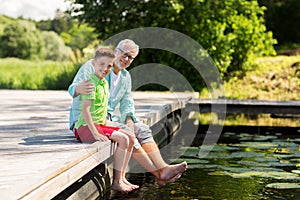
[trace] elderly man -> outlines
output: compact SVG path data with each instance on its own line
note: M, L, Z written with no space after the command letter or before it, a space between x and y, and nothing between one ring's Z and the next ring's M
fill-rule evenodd
M153 138L151 129L146 125L139 122L135 115L134 101L132 97L131 89L132 85L131 81L131 77L129 73L126 69L132 62L139 52L139 46L129 39L121 40L114 51L115 55L114 65L109 75L105 76L110 86L110 96L108 104L108 113L111 117L112 122L108 122L108 124L119 127L126 130L130 130L135 134L137 139L134 148L133 159L156 177L158 184L163 185L177 180L187 168L187 163L183 162L178 164L170 165L163 160L158 147ZM69 87L68 91L73 98L73 102L70 111L70 128L72 131L74 122L76 122L78 118L80 110L79 106L80 104L79 94L88 94L93 91L94 85L90 83L88 78L93 72L93 68L88 63L92 61L89 61L80 68L75 77L72 84ZM120 116L114 115L114 111L119 104Z

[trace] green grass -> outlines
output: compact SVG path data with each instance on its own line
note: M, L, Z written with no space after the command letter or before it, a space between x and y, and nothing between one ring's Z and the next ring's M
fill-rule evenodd
M71 62L65 62L43 61L33 61L23 60L15 58L7 58L3 59L0 59L0 89L30 89L34 90L39 89L66 89L70 83L77 69Z

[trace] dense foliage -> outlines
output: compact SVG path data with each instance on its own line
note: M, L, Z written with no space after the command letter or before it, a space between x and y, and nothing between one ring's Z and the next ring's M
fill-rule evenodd
M24 59L31 59L65 61L70 59L70 50L75 51L78 49L83 53L83 49L96 42L97 35L94 31L94 29L86 24L79 25L76 20L72 19L66 15L61 14L59 17L52 20L47 20L36 22L31 20L15 19L0 15L0 40L1 44L0 49L0 58L13 57Z
M259 6L257 1L235 0L220 1L210 0L199 0L181 1L177 0L167 1L153 1L141 0L123 1L119 0L111 1L104 1L93 0L89 1L79 0L74 0L72 13L82 22L87 22L97 30L100 39L104 39L126 30L139 27L161 27L176 30L189 36L194 39L205 48L214 60L222 74L226 76L235 71L244 70L247 62L255 56L270 55L276 54L272 46L277 42L272 37L272 33L266 31L264 23L264 8ZM144 58L139 61L147 64L158 60L162 63L166 63L176 69L181 70L183 62L171 57L167 53L151 51L147 54L144 50Z
M36 59L45 60L43 59L60 61L63 60L69 60L70 48L66 47L61 37L57 33L53 32L42 31L36 28L36 26L34 22L27 20L16 19L6 20L2 19L9 19L0 15L0 21L5 22L0 26L3 30L0 34L0 41L1 45L0 50L0 57L4 58L9 57L13 57L32 60L33 59L38 60Z
M51 31L43 31L42 33L41 31L42 40L44 44L43 54L45 59L47 60L51 60L62 61L69 60L70 52L71 54L71 49L68 47L66 47L61 37L58 36L55 32Z
M4 28L2 36L0 38L2 57L16 57L24 59L31 59L35 57L40 57L41 55L42 45L43 47L41 36L33 23L26 21L17 21L8 25Z
M81 24L78 24L77 20L71 17L69 14L58 12L57 17L52 20L49 19L47 20L38 21L36 24L39 29L43 31L52 31L58 34L63 39L64 43L74 51L78 48L83 54L83 49L87 47L91 44L97 39L97 35L92 27L85 23Z

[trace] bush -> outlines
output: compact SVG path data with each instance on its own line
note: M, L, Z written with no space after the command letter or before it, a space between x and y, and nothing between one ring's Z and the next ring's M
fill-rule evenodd
M15 57L23 59L30 59L39 58L41 55L41 50L43 46L43 42L39 30L37 30L35 26L32 22L19 20L7 25L4 29L3 33L0 38L2 57Z
M43 53L46 60L62 61L69 60L70 58L71 48L65 46L65 45L62 39L58 34L52 31L42 31L41 35L44 42Z

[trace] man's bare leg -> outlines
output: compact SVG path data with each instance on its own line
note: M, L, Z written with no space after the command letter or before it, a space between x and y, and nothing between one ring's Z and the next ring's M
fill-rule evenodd
M187 163L186 162L178 163L180 164L169 165L164 161L160 153L160 151L158 147L155 142L148 142L143 144L142 143L142 147L144 151L145 151L150 158L154 164L156 168L159 172L159 176L158 178L159 180L163 180L167 183L172 180L174 180L172 182L176 181L178 178L176 180L176 177L180 177L183 172L186 171L187 167Z
M159 172L154 164L142 147L141 148L134 150L133 154L132 155L133 159L140 165L157 178L159 178Z

